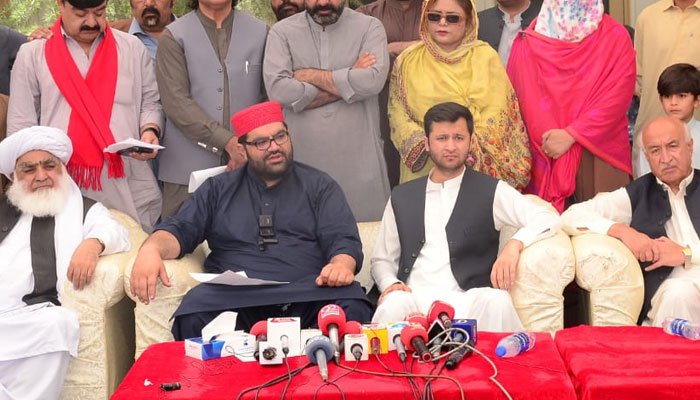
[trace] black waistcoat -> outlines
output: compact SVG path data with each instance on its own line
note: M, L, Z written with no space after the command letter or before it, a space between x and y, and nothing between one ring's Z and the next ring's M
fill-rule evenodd
M632 216L631 227L653 239L663 236L667 236L665 225L672 215L668 194L658 182L653 174L649 173L625 186L631 202ZM638 320L638 324L644 320L651 306L650 302L660 285L673 270L667 267L661 267L648 272L643 269L652 263L646 262L641 264L645 285L644 303ZM696 168L693 179L686 189L685 202L692 223L696 232L699 232L700 224L700 172Z
M499 232L495 229L493 217L493 201L498 180L466 168L453 211L445 228L449 249L451 270L460 287L465 290L477 287L491 287L490 273L497 256L499 244ZM400 241L401 251L398 275L398 280L406 281L425 241L425 231L424 220L427 176L399 185L393 189L391 199Z
M31 260L34 279L34 290L21 299L29 305L49 301L56 305L60 305L56 285L57 280L56 271L56 260L54 235L55 221L53 216L47 217L33 217L31 226L30 237ZM0 194L0 244L7 237L18 221L22 214L20 210L10 203L6 196ZM83 220L95 201L83 196Z

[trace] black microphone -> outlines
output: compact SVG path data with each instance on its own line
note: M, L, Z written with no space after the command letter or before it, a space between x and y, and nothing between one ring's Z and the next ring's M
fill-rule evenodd
M445 362L446 369L450 370L454 370L458 365L464 358L468 358L472 355L473 351L469 348L463 345L450 355ZM468 343L471 347L475 344L470 340Z

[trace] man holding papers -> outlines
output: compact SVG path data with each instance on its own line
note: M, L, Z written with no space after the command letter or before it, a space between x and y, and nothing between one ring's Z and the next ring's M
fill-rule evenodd
M107 146L131 138L158 145L163 119L153 65L144 45L135 36L109 28L106 19L107 0L57 0L60 16L51 28L53 34L49 40L34 40L21 47L14 63L11 80L12 96L9 101L7 132L11 134L23 128L38 125L49 126L66 131L71 140L74 151L67 165L67 171L80 188L83 195L127 214L138 221L147 232L151 231L161 212L161 194L154 176L146 160L154 158L157 152L119 154L102 152Z
M371 309L363 290L354 279L362 264L361 244L355 221L343 193L338 184L325 173L293 160L292 142L278 102L266 102L246 108L232 116L232 125L246 151L248 162L244 167L210 178L203 183L183 205L177 214L158 225L155 232L145 241L136 258L131 277L131 290L145 304L155 297L158 278L166 286L170 285L162 260L176 258L193 251L202 241L207 241L211 251L204 264L205 272L243 271L251 278L288 282L282 285L238 286L202 284L189 291L174 315L173 334L177 340L199 336L202 328L222 311L230 310L238 312L237 329L249 330L255 322L270 317L300 317L302 328L315 325L319 308L331 302L343 307L348 320L370 321Z

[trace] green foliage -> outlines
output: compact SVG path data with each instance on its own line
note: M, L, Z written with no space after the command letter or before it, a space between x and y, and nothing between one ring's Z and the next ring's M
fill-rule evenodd
M23 33L28 34L38 27L51 25L59 15L55 0L0 0L0 25L6 25ZM237 8L244 10L261 19L271 25L276 21L268 0L239 0ZM107 8L108 20L114 21L131 17L131 9L129 0L109 0ZM177 0L174 9L175 15L181 16L190 11L189 0ZM347 6L354 9L373 0L348 0Z

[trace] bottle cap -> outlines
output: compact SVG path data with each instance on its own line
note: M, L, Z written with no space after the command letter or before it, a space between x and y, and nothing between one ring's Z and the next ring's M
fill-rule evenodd
M506 353L507 351L505 347L503 346L497 346L495 350L496 355L500 357L503 357Z

